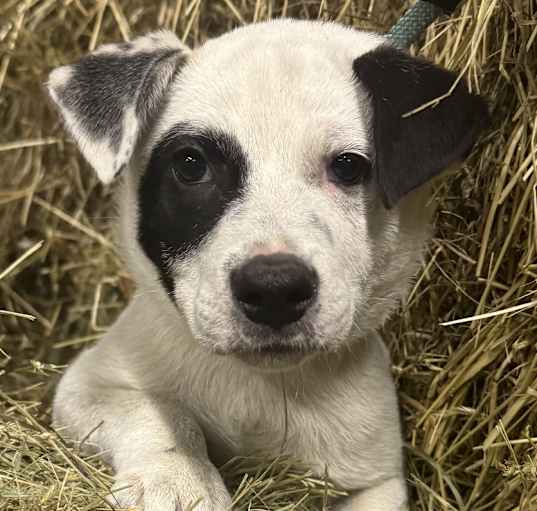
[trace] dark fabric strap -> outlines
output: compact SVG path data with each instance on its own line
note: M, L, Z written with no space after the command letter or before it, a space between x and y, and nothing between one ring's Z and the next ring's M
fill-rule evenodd
M386 35L398 48L408 48L415 42L421 38L428 26L432 24L439 17L450 14L457 6L461 0L418 0L396 23Z

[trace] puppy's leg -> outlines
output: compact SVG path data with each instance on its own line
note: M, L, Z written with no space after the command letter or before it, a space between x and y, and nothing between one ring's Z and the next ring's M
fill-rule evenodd
M358 492L346 498L337 504L334 511L405 511L408 509L407 504L407 494L406 485L404 479L402 478L393 478L385 481L378 485Z
M204 437L196 421L176 399L150 394L119 383L119 377L123 382L128 381L123 372L121 377L100 370L98 375L95 370L103 356L94 349L86 352L73 364L61 380L54 402L54 418L57 425L66 427L66 434L79 441L92 432L87 441L95 446L113 466L117 483L114 487L110 502L117 507L151 511L177 511L187 509L189 505L201 499L196 511L222 511L230 507L230 497L218 472L208 459Z

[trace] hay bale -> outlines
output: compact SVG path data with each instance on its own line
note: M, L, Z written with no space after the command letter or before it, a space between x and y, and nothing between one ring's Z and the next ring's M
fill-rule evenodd
M384 332L394 358L394 372L399 385L408 452L408 477L416 510L537 510L537 323L535 309L537 302L537 5L531 0L467 0L456 15L431 27L420 51L447 67L464 72L472 89L489 97L494 110L493 129L461 170L443 181L434 197L438 204L435 235L421 273L406 304ZM4 0L0 6L0 239L0 479L0 510L107 509L102 500L111 481L107 470L95 459L82 457L49 429L49 396L55 375L72 355L95 340L115 318L132 292L132 282L125 272L112 243L110 191L98 184L71 141L65 138L56 115L45 100L41 85L50 68L75 60L100 43L124 39L157 27L172 28L192 46L242 23L283 15L332 19L369 29L386 30L405 7L387 0L347 1L223 0L219 1L81 0ZM297 509L314 509L333 489L282 459L262 470L259 460L245 460L227 470L239 489L238 509L247 509L249 500L257 493L256 509L290 509L291 502L301 502Z

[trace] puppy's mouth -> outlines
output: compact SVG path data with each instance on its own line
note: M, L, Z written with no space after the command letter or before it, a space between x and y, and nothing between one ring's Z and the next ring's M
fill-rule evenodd
M253 351L261 354L274 355L297 354L305 354L312 351L310 349L306 349L303 347L286 344L278 343L270 344L263 346Z
M272 342L266 344L237 348L230 353L248 365L266 369L278 370L298 366L308 359L320 351L310 346L293 344L285 342Z
M257 356L284 356L288 355L293 356L301 355L305 356L317 350L310 346L299 345L286 342L270 342L263 344L252 344L237 346L228 352L240 356L248 356L252 355Z

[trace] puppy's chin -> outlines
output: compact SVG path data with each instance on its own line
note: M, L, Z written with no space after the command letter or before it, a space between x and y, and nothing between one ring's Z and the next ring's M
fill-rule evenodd
M242 332L232 336L232 342L228 339L214 339L211 343L206 337L201 343L205 348L222 357L232 357L253 368L266 371L281 371L299 366L323 350L313 342L309 342L302 336L285 337L274 334L267 337L263 336L245 336Z
M213 337L212 342L206 336L202 342L204 346L217 355L224 357L232 357L251 367L261 371L279 372L296 368L312 358L326 350L316 340L309 338L297 327L290 328L283 332L273 331L265 327L253 327L247 328L237 328L229 338L225 339Z
M278 346L259 350L238 350L227 356L233 356L249 366L261 371L272 372L279 372L293 369L303 364L321 352L316 350L284 349Z
M338 352L348 342L352 325L352 320L342 321L336 319L324 328L304 320L285 326L279 331L263 325L255 324L238 315L231 315L226 322L203 321L207 318L198 316L191 326L193 337L202 347L215 355L236 359L254 369L269 372L280 372L296 368L325 354ZM343 317L350 318L346 313Z

